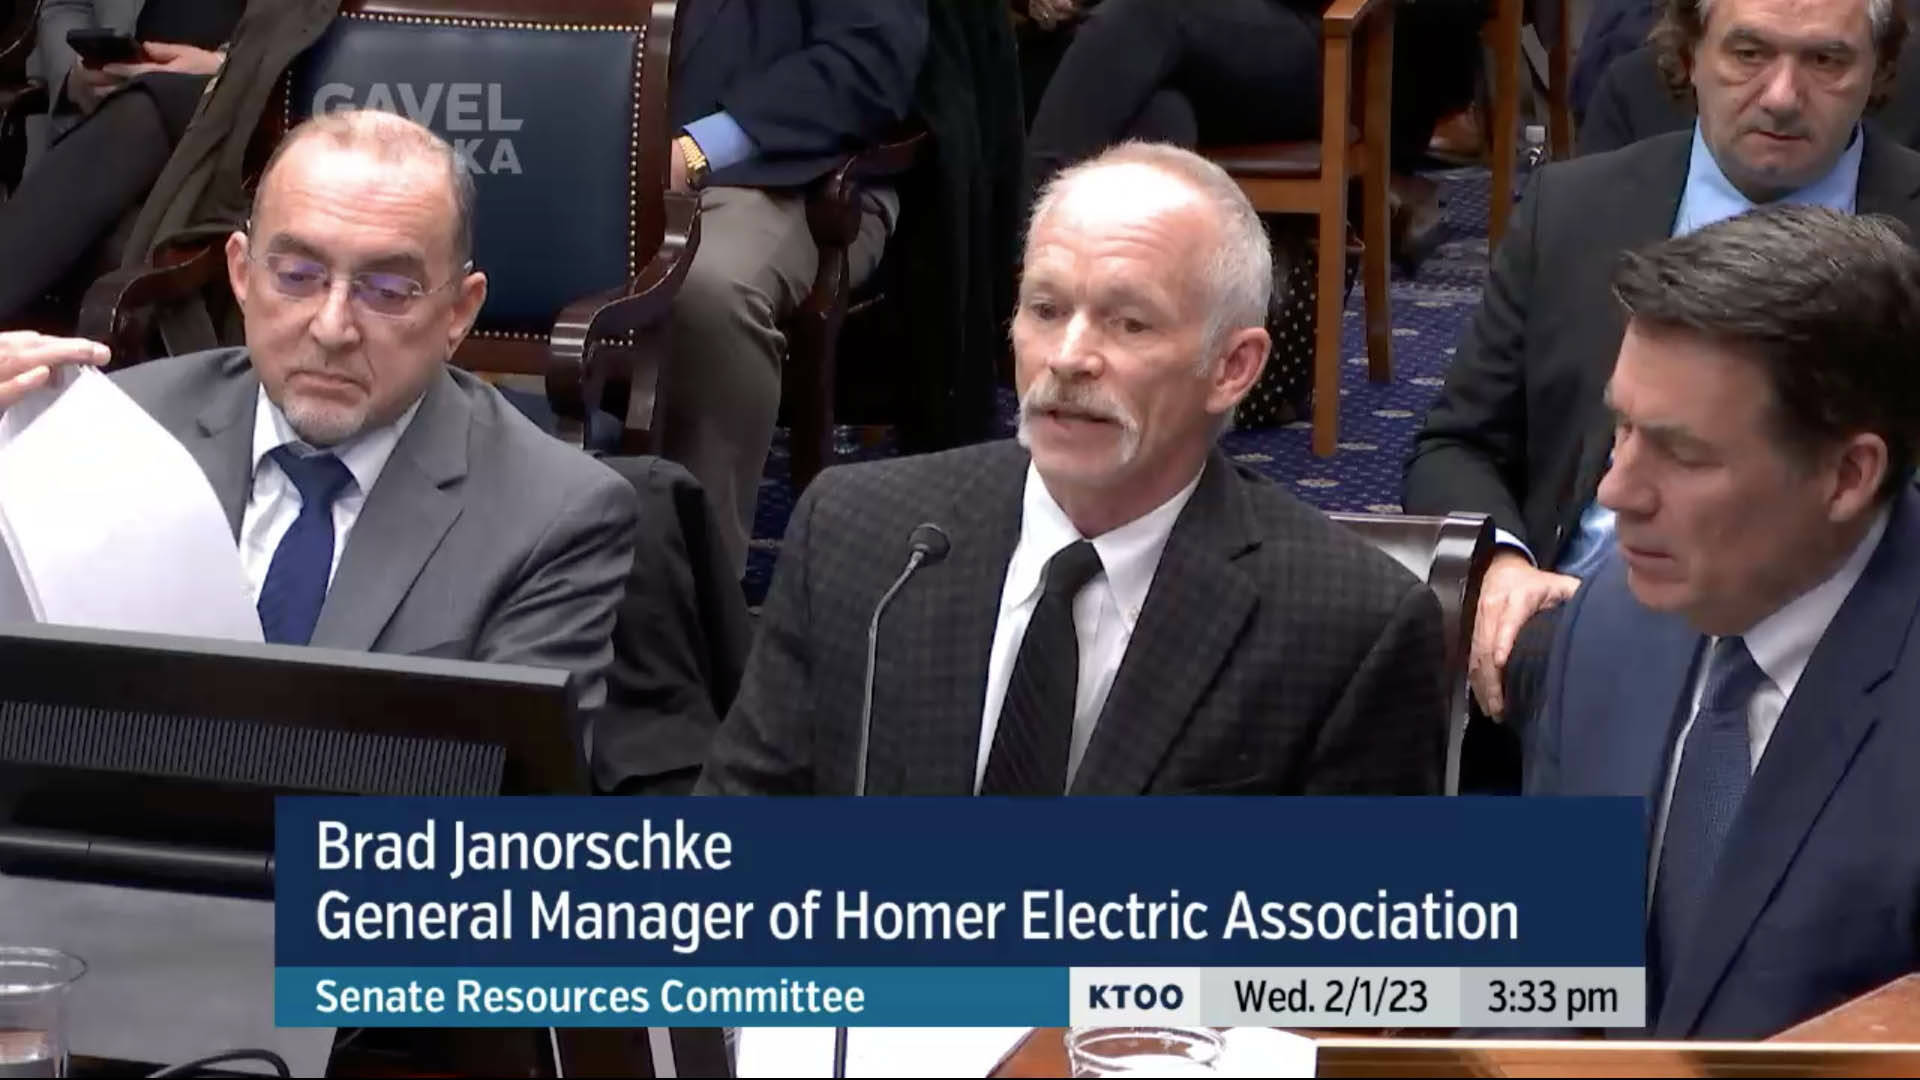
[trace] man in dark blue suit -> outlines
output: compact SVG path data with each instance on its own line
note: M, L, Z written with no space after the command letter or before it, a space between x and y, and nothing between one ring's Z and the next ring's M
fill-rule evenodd
M806 189L844 158L896 130L909 110L928 44L927 0L691 0L680 5L670 79L672 120L678 129L669 158L674 189L698 191L702 210L700 247L674 305L673 357L660 386L658 430L661 454L686 466L720 506L723 537L738 572L744 565L758 488L778 412L785 341L780 324L806 299L820 259L806 220ZM856 285L877 266L897 215L898 201L886 188L870 188L859 233L849 250L847 272Z
M1617 514L1617 548L1571 601L1558 633L1524 783L1529 794L1643 796L1649 841L1648 1018L1655 1038L1765 1038L1920 966L1920 634L1920 497L1913 484L1920 413L1920 257L1900 223L1808 206L1780 206L1743 215L1625 257L1614 282L1629 321L1607 392L1616 427L1612 462L1597 497Z

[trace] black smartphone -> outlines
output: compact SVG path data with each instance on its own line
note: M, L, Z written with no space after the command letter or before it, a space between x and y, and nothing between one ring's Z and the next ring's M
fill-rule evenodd
M135 63L141 60L144 54L137 40L127 34L105 29L83 28L68 31L67 43L88 67L99 67L109 64Z

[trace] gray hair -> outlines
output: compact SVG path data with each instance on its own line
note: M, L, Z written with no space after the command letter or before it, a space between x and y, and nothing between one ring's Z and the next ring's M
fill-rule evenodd
M1075 183L1092 173L1117 166L1148 166L1190 187L1211 206L1220 234L1205 273L1210 300L1204 364L1211 365L1214 353L1229 333L1240 328L1265 326L1272 284L1273 260L1270 241L1262 221L1242 190L1222 168L1205 158L1173 145L1129 140L1060 172L1040 191L1030 219L1027 240L1030 248L1034 228L1056 210Z
M1894 0L1868 0L1868 11L1872 33L1875 40L1880 40L1892 24L1895 10ZM1703 23L1710 19L1715 0L1695 0Z
M395 164L426 160L443 165L454 210L453 235L454 265L463 266L470 262L473 252L474 182L451 145L430 129L399 114L383 110L347 107L319 114L297 125L280 141L265 166L253 199L252 220L258 221L269 178L282 159L297 146L314 139L326 138L338 149L361 151Z
M1920 334L1920 259L1906 226L1891 217L1848 214L1816 206L1774 204L1621 257L1613 290L1634 323L1690 334L1730 346L1759 365L1771 388L1774 425L1784 445L1803 457L1863 431L1881 436L1888 450L1888 472L1880 496L1890 498L1910 481L1920 443L1920 368L1912 359Z
M1694 51L1704 42L1706 28L1715 0L1661 0L1658 18L1647 36L1660 72L1673 98L1684 103L1692 103L1694 92L1691 83ZM1871 111L1884 105L1893 90L1898 63L1908 31L1909 17L1904 3L1893 0L1866 0L1875 58L1874 79L1866 107Z

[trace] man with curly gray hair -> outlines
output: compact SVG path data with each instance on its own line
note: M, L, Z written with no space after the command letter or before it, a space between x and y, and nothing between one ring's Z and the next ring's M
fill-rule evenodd
M1619 254L1775 203L1811 204L1846 213L1882 213L1920 226L1920 156L1862 120L1871 99L1881 92L1905 34L1905 9L1893 0L1677 0L1661 33L1673 73L1699 102L1696 125L1607 153L1550 165L1538 173L1493 264L1491 278L1406 468L1403 503L1409 512L1479 511L1493 516L1501 543L1480 591L1470 670L1476 697L1489 715L1507 714L1510 693L1525 700L1553 620L1536 618L1569 598L1613 540L1614 519L1594 497L1610 463L1611 433L1599 398L1622 338L1623 318L1608 294L1607 281ZM1510 718L1523 728L1528 715L1523 705Z

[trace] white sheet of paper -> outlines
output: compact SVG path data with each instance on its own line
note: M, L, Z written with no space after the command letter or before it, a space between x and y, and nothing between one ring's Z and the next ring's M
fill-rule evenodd
M853 1028L849 1035L848 1077L985 1077L1031 1029L1025 1028ZM742 1079L767 1077L830 1078L834 1029L826 1028L751 1027L739 1031L737 1074ZM1233 1028L1225 1034L1226 1049L1216 1068L1217 1075L1232 1077L1314 1077L1317 1055L1312 1039L1270 1028Z
M1030 1028L856 1028L849 1031L847 1072L849 1077L984 1077L1029 1032ZM776 1077L823 1078L832 1077L833 1028L753 1027L740 1029L736 1067L740 1078Z
M38 622L258 642L264 640L231 529L204 473L184 447L106 377L93 369L76 369L0 414L0 534Z

